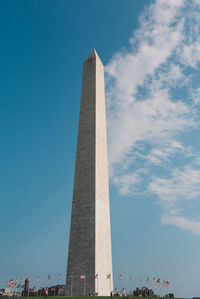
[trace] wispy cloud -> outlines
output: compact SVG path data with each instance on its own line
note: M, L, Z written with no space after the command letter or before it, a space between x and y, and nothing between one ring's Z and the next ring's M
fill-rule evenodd
M168 0L157 0L146 8L140 18L139 27L130 38L130 45L128 49L123 49L115 54L105 69L106 73L107 95L109 157L110 179L119 188L119 192L124 195L136 192L143 192L144 188L142 183L147 172L149 180L146 190L157 194L163 207L162 223L176 225L181 228L197 233L194 226L200 222L191 222L181 214L170 214L165 202L182 202L191 194L196 198L200 191L196 184L192 184L194 189L181 188L183 193L180 197L174 187L178 184L175 178L184 167L185 177L189 170L195 180L197 174L196 165L192 161L198 161L195 146L187 141L186 135L199 126L198 117L199 113L200 93L197 83L197 70L200 60L200 16L200 1ZM162 167L166 172L167 180L157 177L154 171L154 167ZM175 158L182 162L180 169L174 163ZM173 205L173 212L178 210L177 205ZM164 199L164 192L169 196ZM173 184L173 191L169 188Z

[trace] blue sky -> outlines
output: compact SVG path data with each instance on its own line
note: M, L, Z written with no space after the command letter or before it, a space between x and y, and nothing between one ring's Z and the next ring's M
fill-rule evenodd
M124 287L129 288L129 275L133 274L133 286L138 285L140 272L144 280L148 276L170 280L170 290L180 297L189 297L199 295L200 260L199 256L200 240L199 194L200 170L199 114L200 94L199 81L200 45L200 1L169 0L103 1L22 1L1 1L0 6L1 45L0 50L0 183L1 215L0 220L1 236L0 259L0 287L9 279L30 276L32 286L39 275L41 286L46 285L48 273L52 274L52 283L57 283L59 272L65 282L75 158L83 61L95 47L105 66L110 185L111 219L114 275L115 287L121 287L116 276L122 273Z

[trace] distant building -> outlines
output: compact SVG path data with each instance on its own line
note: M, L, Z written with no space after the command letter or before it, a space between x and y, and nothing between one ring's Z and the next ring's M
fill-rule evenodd
M12 296L13 295L11 289L7 288L1 289L1 293L0 291L1 296Z

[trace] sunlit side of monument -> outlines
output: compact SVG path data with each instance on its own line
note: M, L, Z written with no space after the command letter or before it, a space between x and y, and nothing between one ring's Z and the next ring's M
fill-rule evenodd
M66 286L66 295L80 295L97 294L101 296L105 295L109 295L113 287L112 264L110 221L109 192L107 150L106 124L105 101L104 74L104 67L99 57L94 48L84 63L80 111L75 173L72 208L69 247Z

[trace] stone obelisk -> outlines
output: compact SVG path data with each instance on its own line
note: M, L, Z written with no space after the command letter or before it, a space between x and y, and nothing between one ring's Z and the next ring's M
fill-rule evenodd
M100 296L109 295L113 287L112 265L111 242L110 219L109 194L108 172L107 149L106 124L105 99L104 78L104 67L99 57L94 48L84 63L83 72L79 125L74 184L72 208L70 234L66 286L66 295L80 295L97 294Z

